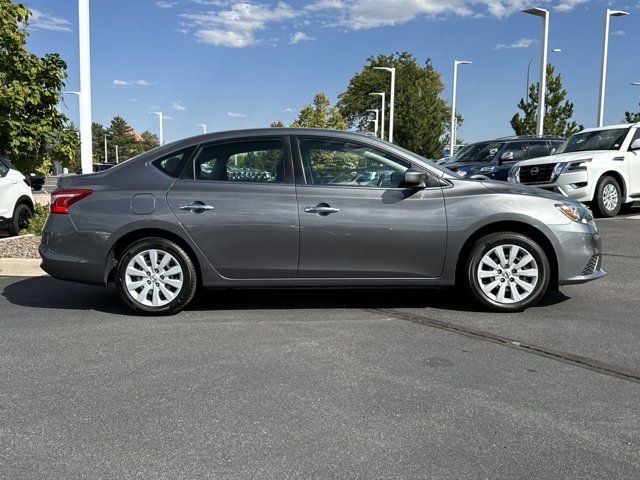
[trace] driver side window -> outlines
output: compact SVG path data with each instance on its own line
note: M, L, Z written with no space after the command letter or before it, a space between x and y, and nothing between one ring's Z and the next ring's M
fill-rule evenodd
M399 188L404 179L404 172L410 167L409 163L395 158L386 153L371 147L340 140L315 138L317 139L299 139L300 150L306 181L310 185L329 185L355 187Z

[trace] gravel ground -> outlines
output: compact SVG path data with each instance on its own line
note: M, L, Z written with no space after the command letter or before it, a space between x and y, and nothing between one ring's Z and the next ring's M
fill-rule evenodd
M10 238L0 238L0 258L14 258L35 259L39 259L38 247L42 237L31 235L22 235L22 236Z

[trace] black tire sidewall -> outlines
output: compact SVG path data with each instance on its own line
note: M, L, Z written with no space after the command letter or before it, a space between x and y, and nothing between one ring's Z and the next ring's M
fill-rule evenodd
M27 204L21 203L15 207L11 224L9 228L8 232L10 236L18 236L21 230L20 225L20 213L26 209L28 213L30 218L28 219L30 220L33 214L32 210Z
M123 253L118 262L115 279L117 289L123 301L132 309L138 313L145 315L169 315L180 312L193 298L197 285L197 275L195 267L188 254L178 245L168 240L161 238L146 238L138 241L129 246ZM171 302L165 306L156 308L143 305L132 299L126 288L125 281L125 274L127 266L132 258L141 252L150 249L158 249L171 254L181 266L183 271L183 286L178 296Z
M614 217L621 211L623 200L621 187L616 179L610 176L604 176L598 183L596 190L596 194L595 203L599 216L609 218ZM617 206L614 210L610 211L605 208L602 197L604 188L607 184L612 184L616 188L618 195L618 202Z
M550 279L550 264L546 253L535 241L525 235L513 232L504 232L487 235L477 241L468 258L466 273L466 283L467 289L480 304L494 311L510 312L523 310L534 305L544 296L547 291ZM526 249L534 258L538 266L539 272L538 282L532 294L520 302L508 304L502 304L487 297L482 290L477 279L477 270L481 260L487 252L496 247L505 244L516 245Z

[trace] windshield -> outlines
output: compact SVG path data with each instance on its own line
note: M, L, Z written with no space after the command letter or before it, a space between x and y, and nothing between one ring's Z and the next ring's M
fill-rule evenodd
M471 163L482 162L486 163L491 162L500 148L503 144L503 142L481 142L466 146L457 152L454 156L447 160L446 164L453 163Z
M599 150L619 150L629 131L629 128L623 128L621 129L613 129L599 130L575 134L557 149L555 154L584 151Z

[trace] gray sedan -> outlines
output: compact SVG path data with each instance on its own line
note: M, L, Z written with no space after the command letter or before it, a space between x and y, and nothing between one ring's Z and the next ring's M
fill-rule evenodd
M125 304L143 314L170 314L181 310L191 301L198 287L423 287L460 286L483 307L501 311L517 311L536 304L549 288L601 278L601 240L590 212L577 202L541 190L506 183L465 179L413 153L377 139L348 132L308 129L270 129L212 133L160 147L103 172L62 178L52 196L51 213L44 230L40 251L43 270L60 279L104 285L114 282ZM356 182L352 172L361 172Z

